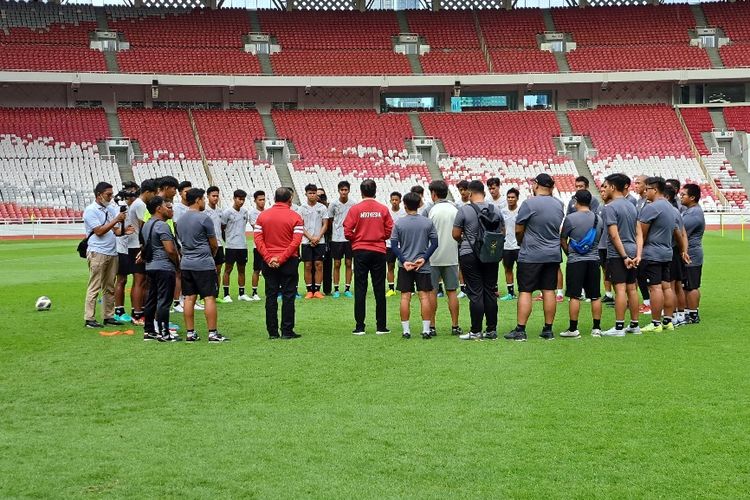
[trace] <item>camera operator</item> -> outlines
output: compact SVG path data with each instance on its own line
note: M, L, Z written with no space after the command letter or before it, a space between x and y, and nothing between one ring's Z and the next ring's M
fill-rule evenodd
M134 270L133 264L129 255L128 250L130 244L134 239L137 243L137 233L117 238L118 267L115 288L115 314L114 319L118 321L127 322L132 321L132 317L126 313L125 306L125 291L129 274L133 274ZM114 200L119 207L120 212L126 212L126 225L130 214L130 208L134 201L138 197L139 187L134 181L124 181L122 190L114 196ZM133 294L131 291L131 306L133 303Z

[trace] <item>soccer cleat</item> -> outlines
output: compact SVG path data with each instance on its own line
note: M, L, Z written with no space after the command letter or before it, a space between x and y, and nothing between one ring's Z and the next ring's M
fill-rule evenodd
M355 328L352 332L353 335L358 336L362 336L366 334L366 333L363 327L361 330L360 328Z
M345 291L344 293L344 297L349 298L353 298L353 295L351 291Z
M402 334L402 338L407 340L411 338L411 334L407 332L405 332Z
M173 311L177 313L183 313L184 311L183 305L178 303L178 304L173 306Z
M458 336L463 334L463 331L460 326L455 326L451 328L451 335Z
M562 303L564 300L564 296L562 295L557 295L556 298L556 302L558 303Z
M497 340L498 336L496 331L487 331L482 335L482 339L487 340Z
M391 297L396 295L396 294L395 290L389 289L386 293L386 297Z
M260 301L263 299L257 294L253 294L251 297L252 301Z
M312 299L314 296L313 292L309 291L305 294L304 299Z
M148 341L155 340L161 342L165 341L164 340L161 335L158 334L154 332L144 332L144 338L143 336L144 341Z
M281 337L282 340L289 340L296 339L301 337L301 335L294 332L287 334L283 334Z
M316 291L313 295L314 298L319 299L323 299L325 296L322 292L318 291Z
M698 316L694 317L688 316L687 320L687 324L699 324L700 322L700 317Z
M640 328L640 329L642 333L660 333L664 330L661 324L655 325L653 323L649 323L649 324L645 326Z
M95 320L86 320L84 324L85 327L90 328L100 328L104 327L104 325Z
M602 332L601 335L607 337L623 337L627 334L626 333L625 329L619 330L617 330L615 326L611 328Z
M437 332L435 327L431 326L429 330L429 333L431 337L433 337L437 336Z
M615 301L613 297L605 295L601 300L602 304L614 304Z
M103 324L105 326L120 326L124 325L124 322L117 320L113 318L108 318L104 319Z
M223 303L232 303L233 301L231 297L232 296L226 295L222 300Z
M230 339L224 336L217 332L218 333L209 334L208 338L208 342L210 343L214 343L225 342L230 341Z
M675 329L675 325L673 322L669 322L669 323L662 325L662 330L665 331L674 331Z
M302 297L302 295L298 293L296 293L295 296L295 300L300 300Z
M336 299L340 298L341 295L339 291L334 291L332 295L332 298Z
M274 334L269 334L269 340L276 340L280 339L280 337L278 333Z
M649 315L651 314L651 309L649 305L641 304L639 308L639 312L640 314Z
M515 329L504 335L504 339L522 342L527 341L527 336L526 332Z
M641 333L641 329L639 326L635 326L633 327L629 326L625 328L625 332L628 333L636 335L640 335Z
M376 335L385 335L390 333L390 330L386 328L387 329L380 329L376 330Z
M166 335L161 335L162 341L167 342L178 342L182 341L181 337L179 337L179 335L175 333L170 333Z
M145 321L144 317L139 317L141 318L134 318L131 320L133 325L139 326L143 326L145 325Z
M565 331L560 333L560 337L565 338L570 338L577 339L581 338L581 336L579 330L569 331L571 330L567 330Z
M482 332L469 332L457 337L461 340L481 340L482 336Z
M511 301L516 299L515 295L509 293L501 297L500 298L501 301Z
M462 298L466 298L466 296L465 292L461 291L457 294L457 298L462 299Z
M200 340L200 338L198 334L194 332L192 333L188 333L186 336L185 341L188 342L196 342Z
M421 337L425 340L431 339L432 337L429 331L425 332L423 332L421 333Z
M200 311L205 310L205 306L200 302L196 301L195 305L194 306L194 310L196 310Z
M121 315L115 315L114 318L115 320L120 321L125 323L129 323L133 321L133 319L129 314L125 313Z
M541 338L544 340L553 340L555 339L554 334L552 331L542 331L539 336Z
M602 333L601 329L592 329L591 332L591 336L595 338L597 338L601 337Z
M245 294L238 296L238 300L241 301L249 302L252 301L251 297L246 294Z

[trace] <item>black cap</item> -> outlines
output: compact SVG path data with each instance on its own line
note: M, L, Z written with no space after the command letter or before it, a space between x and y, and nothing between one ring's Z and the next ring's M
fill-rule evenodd
M534 180L540 186L548 188L554 188L554 179L549 175L545 173L539 173Z

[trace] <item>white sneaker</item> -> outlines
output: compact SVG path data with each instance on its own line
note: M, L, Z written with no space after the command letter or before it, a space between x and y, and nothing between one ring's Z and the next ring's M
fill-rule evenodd
M233 301L231 297L232 296L226 295L222 300L223 303L232 303Z
M173 307L173 311L177 313L183 313L184 311L183 305L182 304L178 304L174 306Z
M625 332L628 333L636 335L641 335L641 330L639 326L631 327L629 326L625 328Z
M255 294L251 296L251 300L254 301L260 301L263 299L257 294Z
M618 330L614 327L611 328L601 333L602 336L611 337L623 337L626 335L626 331L624 329L622 330Z
M476 333L472 332L467 333L459 336L460 341L461 340L481 340L482 336L481 332Z
M463 291L459 291L458 295L457 293L457 298L461 299L466 297L466 295Z
M564 332L560 333L560 337L569 338L580 338L580 334L579 330L572 331L568 330L564 331Z
M200 302L196 302L194 308L195 310L199 310L200 311L205 310L205 306Z
M362 336L366 335L366 331L362 330L357 330L355 329L352 333L353 335L358 336Z
M244 295L240 295L238 298L239 301L247 301L245 302L253 301L253 299L249 296L246 294L242 294Z
M597 338L601 337L602 333L601 329L592 329L591 334L591 336Z

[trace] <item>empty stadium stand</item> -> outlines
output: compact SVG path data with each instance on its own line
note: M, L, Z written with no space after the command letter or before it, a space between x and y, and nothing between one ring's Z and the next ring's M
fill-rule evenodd
M209 159L222 159L226 160L243 159L252 159L258 156L254 148L254 141L265 136L263 125L259 113L254 110L194 110L192 114L198 131L205 156Z
M183 110L173 109L166 110L160 109L120 109L118 113L123 134L128 137L139 142L145 160L153 159L157 160L178 159L199 159L200 155L195 140L187 112Z

